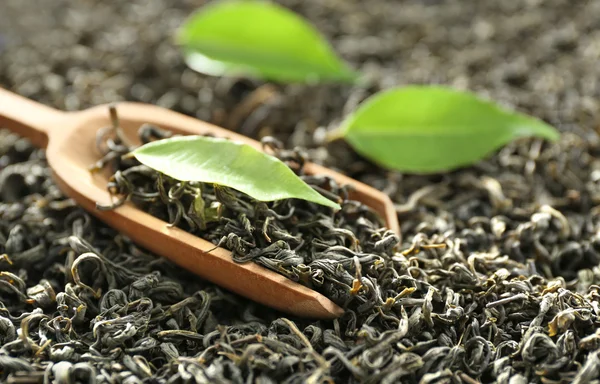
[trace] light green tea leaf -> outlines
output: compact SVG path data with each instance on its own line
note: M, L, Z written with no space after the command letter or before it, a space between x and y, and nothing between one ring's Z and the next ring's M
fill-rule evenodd
M293 198L306 200L336 209L341 209L338 204L324 197L299 178L291 169L278 159L248 145L225 139L200 136L178 136L145 144L131 153L143 164L180 181L193 181L216 184L229 187L244 193L260 201L272 201Z
M330 46L317 30L298 15L278 5L264 1L230 0L213 3L202 8L191 16L183 25L177 37L178 44L182 45L186 62L190 68L202 73L219 76L226 75L239 75L259 77L269 80L288 82L300 82L318 80L346 81L351 82L357 80L357 74L350 70L345 63L338 58Z
M356 151L382 166L401 171L420 173L432 173L451 170L472 164L484 158L506 144L518 138L536 136L554 141L560 137L558 131L540 120L500 108L492 103L479 99L473 95L437 86L427 87L414 86L389 90L375 95L368 99L350 116L344 122L333 136L345 138Z

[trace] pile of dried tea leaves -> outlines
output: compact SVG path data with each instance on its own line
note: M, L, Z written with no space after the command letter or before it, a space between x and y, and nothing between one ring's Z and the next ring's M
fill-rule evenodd
M379 249L362 237L373 260L347 252L354 237L363 236L378 227L374 221L360 229L335 224L354 233L333 235L343 246L344 277L361 280L356 299L346 303L348 313L338 320L315 322L287 317L208 284L138 247L66 199L51 181L43 152L3 130L0 140L0 380L14 383L67 382L137 383L228 382L410 382L597 383L600 376L599 290L600 274L600 138L600 73L596 70L600 54L599 2L563 0L466 3L410 0L280 1L308 18L326 35L345 59L370 74L375 85L369 89L347 86L276 86L245 80L208 78L188 70L168 37L198 3L184 0L143 2L4 0L0 17L0 84L26 96L68 111L125 99L151 102L196 116L253 137L276 136L287 148L304 147L310 159L341 169L345 173L387 192L397 204L403 239L396 250ZM433 82L469 89L549 121L563 132L562 140L553 146L534 139L513 143L477 166L437 176L403 175L378 169L341 144L323 146L323 133L356 104L375 91L399 84ZM291 229L277 216L273 228ZM285 206L270 209L281 216L290 208Z
M134 158L127 156L136 148L121 138L116 108L110 107L114 117L112 126L99 130L96 142L102 158L92 169L97 172L109 167L112 175L107 187L116 202L108 206L97 205L98 209L109 210L131 201L137 207L168 223L199 236L231 251L233 260L239 263L254 262L320 292L344 308L351 303L365 313L373 310L377 303L373 300L376 289L368 276L362 283L361 271L377 270L384 267L393 255L400 238L394 232L385 228L383 219L369 207L357 201L349 199L349 186L339 185L329 177L304 174L305 156L298 150L285 150L279 142L269 137L263 138L263 145L290 168L307 184L331 200L342 202L342 209L338 212L322 205L301 200L289 199L272 202L259 202L234 189L215 184L195 182L181 182L141 164ZM146 123L139 128L138 135L142 144L171 136L169 132Z
M551 207L543 205L527 227L506 231L507 219L476 220L479 231L463 232L463 238L450 234L416 233L409 247L399 252L391 252L398 238L371 243L364 237L369 254L343 244L355 244L360 232L373 233L367 220L355 220L356 232L324 224L328 218L286 202L283 207L301 217L305 210L314 221L297 220L297 226L310 223L295 238L282 225L276 253L268 246L254 248L266 266L290 267L290 273L327 283L323 294L345 305L346 315L330 323L280 317L212 287L181 278L178 269L136 247L132 242L96 221L60 193L50 179L42 150L33 150L27 141L2 131L0 195L2 269L0 283L2 334L0 357L3 375L11 382L41 382L43 378L62 381L135 382L150 378L159 382L241 382L258 379L268 382L298 382L332 380L347 382L434 382L449 380L460 382L526 380L533 377L554 381L585 382L598 375L598 320L600 294L597 286L589 284L594 275L579 279L580 294L562 279L547 279L538 271L534 259L522 263L500 253L492 243L471 250L470 238L486 238L485 228L498 238L509 236L522 240L528 229L533 242L545 241L545 236L555 241L571 229L567 220ZM224 215L215 234L242 240L249 219L238 221ZM302 275L303 259L288 246L312 237L307 258L314 258ZM214 199L225 202L227 209L254 207L239 196L230 195ZM254 250L234 248L241 261L248 261ZM138 196L155 193L138 189ZM273 209L274 223L282 217ZM241 316L234 312L246 307ZM351 286L355 277L360 284Z

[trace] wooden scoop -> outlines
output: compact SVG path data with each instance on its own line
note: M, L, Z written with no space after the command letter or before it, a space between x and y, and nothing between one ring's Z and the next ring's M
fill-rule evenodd
M283 276L251 262L242 264L233 262L230 252L223 248L215 248L214 244L178 228L168 228L165 222L146 213L130 204L126 204L114 210L104 211L96 209L96 203L109 204L111 200L107 185L109 175L101 173L92 174L88 167L101 158L95 147L96 134L99 129L110 125L109 107L105 105L78 112L62 112L0 89L0 128L7 128L31 140L34 145L47 149L47 159L55 181L64 193L101 220L130 237L134 242L170 260L209 281L264 305L299 316L313 318L334 318L343 314L343 310L324 296ZM135 103L120 103L117 107L121 127L131 142L138 143L137 130L145 122L184 135L202 135L209 134L242 142L262 150L262 145L258 142L224 129L160 107ZM399 234L399 226L394 206L388 196L371 187L313 163L305 165L306 173L331 176L337 183L353 185L354 189L351 197L371 207L386 220L388 228Z

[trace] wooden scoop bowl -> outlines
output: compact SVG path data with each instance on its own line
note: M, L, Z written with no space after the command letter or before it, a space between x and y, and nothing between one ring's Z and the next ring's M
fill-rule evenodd
M230 252L203 239L178 228L168 228L165 222L146 213L130 204L126 204L114 210L104 211L96 209L96 203L109 204L111 200L107 185L109 175L101 173L91 173L88 167L101 158L95 147L96 134L99 129L110 125L109 107L104 105L77 112L62 112L0 89L0 128L7 128L31 140L34 145L47 149L47 159L55 181L64 193L101 220L130 237L133 241L151 251L168 259L205 279L247 298L279 310L299 316L313 318L334 318L343 314L343 310L324 296L283 276L251 262L242 264L233 262ZM160 107L129 102L118 104L117 109L121 126L125 134L132 143L139 143L136 130L146 122L182 135L202 135L209 134L242 142L262 150L262 145L258 142L224 129ZM399 234L399 226L394 206L388 196L371 187L313 163L305 165L306 173L331 176L337 183L353 185L354 189L351 197L371 207L383 217L391 230Z

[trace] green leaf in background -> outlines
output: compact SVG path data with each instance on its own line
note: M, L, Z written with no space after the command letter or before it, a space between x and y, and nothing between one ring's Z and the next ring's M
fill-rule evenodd
M186 62L190 68L202 73L218 76L227 75L245 75L283 82L303 82L313 80L351 82L357 80L357 74L348 68L344 62L340 60L327 42L317 30L299 16L283 7L266 1L230 0L213 3L206 6L195 13L184 23L177 36L178 44L182 45Z
M272 201L291 198L302 199L336 209L341 209L338 204L324 197L299 178L292 170L279 160L248 145L224 139L200 136L179 136L145 144L132 152L133 156L148 167L181 181L193 181L216 184L233 188L250 196L259 201Z
M536 136L554 141L560 137L556 129L537 119L505 110L492 103L479 99L473 95L437 86L427 87L414 86L388 90L375 95L368 99L351 115L342 124L338 131L333 132L332 138L344 138L359 153L382 166L401 171L419 173L433 173L451 170L472 164L484 158L504 145L518 138Z

